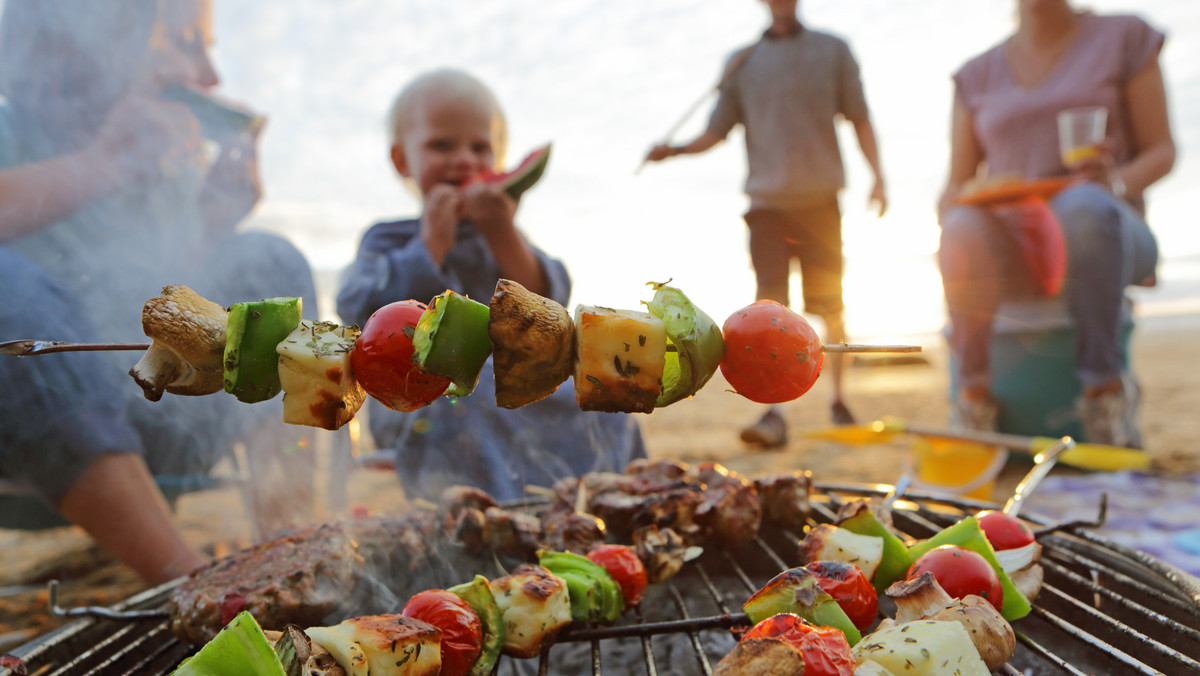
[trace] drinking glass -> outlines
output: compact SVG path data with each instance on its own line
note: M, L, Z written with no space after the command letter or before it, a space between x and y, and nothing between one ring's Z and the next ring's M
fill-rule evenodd
M1062 161L1065 167L1072 168L1100 154L1105 137L1107 118L1107 109L1101 106L1091 106L1062 110L1057 117L1060 151Z

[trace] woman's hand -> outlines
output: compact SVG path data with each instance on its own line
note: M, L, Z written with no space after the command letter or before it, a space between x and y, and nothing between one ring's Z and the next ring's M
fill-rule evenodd
M200 195L200 207L203 220L209 234L218 239L230 234L250 212L262 197L262 192L257 159L257 148L261 125L254 132L230 138L220 146L217 156L207 173Z
M1076 163L1068 168L1072 176L1088 181L1097 183L1109 189L1112 184L1112 170L1117 165L1110 145L1107 141L1101 145L1099 153L1091 157Z
M109 113L92 142L83 152L92 166L120 186L130 185L174 171L185 163L199 161L201 149L199 126L193 115L181 104L141 96L131 95L117 102Z

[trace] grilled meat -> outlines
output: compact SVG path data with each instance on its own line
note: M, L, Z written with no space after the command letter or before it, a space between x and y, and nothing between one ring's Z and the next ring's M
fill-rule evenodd
M542 514L540 523L542 531L541 543L544 548L554 551L567 551L584 554L605 543L607 538L607 529L603 520L592 514L576 511L574 506L559 502Z
M790 530L796 533L802 532L807 523L811 511L810 498L812 487L811 472L798 470L794 472L769 475L754 479L754 485L761 498L763 512L762 517L764 522Z
M708 462L688 471L687 477L703 486L700 503L696 509L694 519L702 530L701 541L726 546L737 546L749 542L757 536L763 512L760 496L752 483L743 476L716 463Z
M172 594L170 604L172 630L182 641L201 644L213 638L222 627L242 610L248 610L265 629L280 629L290 623L306 626L322 621L337 609L354 588L365 561L341 525L324 525L302 535L283 537L221 558L193 572Z

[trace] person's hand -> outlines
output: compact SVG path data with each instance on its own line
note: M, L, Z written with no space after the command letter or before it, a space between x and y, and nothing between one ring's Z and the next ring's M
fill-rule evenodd
M262 192L257 159L257 146L262 127L258 126L253 133L233 137L221 145L216 158L208 171L200 195L200 207L205 226L212 237L221 238L233 232L238 224L246 217L262 197Z
M496 185L478 181L463 190L463 216L473 222L486 237L498 234L506 234L515 229L514 220L517 206L517 202Z
M883 180L877 178L874 183L868 202L868 209L877 210L877 217L883 217L887 210L888 204Z
M1111 186L1112 178L1112 169L1117 165L1109 143L1105 141L1100 147L1100 152L1094 156L1068 167L1072 175L1087 181L1095 182L1107 187Z
M132 95L119 100L112 108L93 140L84 151L89 160L98 170L107 172L109 178L122 185L132 184L176 171L186 163L200 161L201 141L198 122L187 108L180 104L141 96Z
M440 265L445 256L454 245L458 222L464 217L464 203L463 192L457 187L445 184L439 184L432 187L424 198L424 207L420 222L420 237L434 260Z
M673 147L668 144L658 144L651 148L645 159L650 162L656 162L664 160L679 154Z

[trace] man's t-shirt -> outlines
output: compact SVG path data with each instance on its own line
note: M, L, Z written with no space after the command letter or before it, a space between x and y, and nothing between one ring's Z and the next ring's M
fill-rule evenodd
M739 123L744 126L748 166L745 188L753 208L800 208L828 200L845 186L844 170L835 127L838 116L854 121L866 120L868 112L858 66L846 42L836 36L806 28L788 37L765 37L751 48L747 59L726 79L706 130L723 138Z

